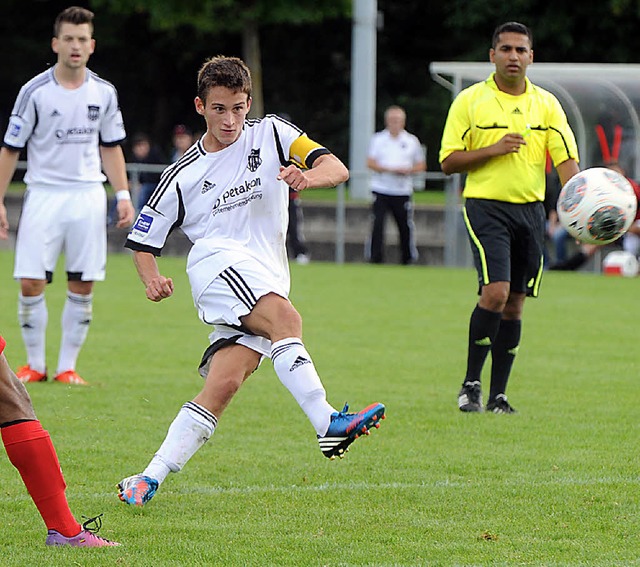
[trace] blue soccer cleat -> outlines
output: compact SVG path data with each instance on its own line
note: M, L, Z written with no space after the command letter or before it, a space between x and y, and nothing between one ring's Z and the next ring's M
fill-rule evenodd
M351 443L364 434L368 435L372 427L379 428L381 419L385 419L385 405L378 403L374 403L357 413L348 413L348 404L346 404L341 412L332 413L329 428L324 436L318 435L318 441L322 452L328 459L333 459L337 456L343 458Z
M120 500L127 504L141 507L149 501L155 494L159 485L157 480L143 475L135 475L126 478L118 483L119 495Z

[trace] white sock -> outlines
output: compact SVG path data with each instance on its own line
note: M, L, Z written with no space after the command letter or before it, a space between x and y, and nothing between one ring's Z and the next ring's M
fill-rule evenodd
M57 369L56 374L70 370L75 370L77 360L80 350L86 339L92 318L92 294L84 295L79 294L68 291L66 301L63 309L61 321L62 327L62 336Z
M46 340L46 330L48 319L48 313L44 293L37 296L27 296L19 295L18 317L27 354L27 362L33 370L43 373L46 371L45 346Z
M170 472L179 472L187 462L213 434L217 425L217 419L212 413L202 406L193 402L188 402L183 405L178 414L170 426L164 441L142 474L155 479L161 484Z
M337 411L326 401L326 393L309 354L299 338L286 338L272 344L271 356L275 371L281 381L294 397L314 427L318 435L323 436L329 427L331 414Z

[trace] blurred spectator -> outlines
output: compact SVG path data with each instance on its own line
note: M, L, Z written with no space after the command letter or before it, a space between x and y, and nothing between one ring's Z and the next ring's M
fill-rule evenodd
M624 169L617 163L612 163L609 167L625 176L633 188L637 198L639 206L636 213L636 218L626 233L622 236L622 246L624 250L632 254L637 258L640 254L640 185L634 180L626 176Z
M287 242L289 253L295 259L298 264L307 265L310 260L303 233L303 213L300 196L299 192L289 187L289 202L288 211L289 217L288 221ZM278 115L287 122L292 122L291 116L285 112L280 112Z
M295 259L298 264L308 264L310 260L307 247L304 240L304 236L302 231L303 217L303 213L298 192L289 187L289 220L287 238L287 242L290 253Z
M387 108L384 115L385 129L375 134L370 142L367 159L367 167L373 171L371 183L374 200L372 211L373 215L373 223L371 237L365 249L365 256L371 263L382 263L384 259L384 229L387 212L391 212L397 224L400 238L401 256L401 264L411 264L417 260L418 252L415 243L412 197L413 191L413 174L426 171L426 162L423 150L418 138L405 130L406 116L404 109L395 105Z
M171 162L173 163L180 159L191 146L193 143L193 132L183 124L175 125L173 132L173 148L171 156Z
M632 254L637 258L640 257L640 221L636 216L636 219L627 232L623 237L622 244L624 250Z
M559 221L556 209L559 195L562 188L560 182L557 172L553 167L549 153L547 151L547 163L545 173L545 199L544 203L547 216L547 233L551 246L550 255L549 250L545 250L545 266L550 265L562 264L567 260L569 243L571 242L571 237Z
M132 154L130 162L145 165L151 164L155 165L166 164L166 159L158 147L152 144L148 135L144 133L137 133L132 139L132 144L131 148ZM131 179L135 183L137 180L138 188L138 193L136 201L136 207L139 212L147 202L159 181L161 172L152 172L142 169L133 174L138 178Z

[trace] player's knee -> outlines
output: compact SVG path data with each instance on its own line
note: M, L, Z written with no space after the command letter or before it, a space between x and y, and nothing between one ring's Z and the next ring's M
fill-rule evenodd
M300 337L302 333L302 320L301 316L293 306L289 304L289 308L283 311L279 324L282 328L283 333L290 337Z
M26 297L33 297L43 294L46 284L46 280L22 279L20 283L21 294Z
M516 294L512 292L509 296L505 306L503 310L503 318L513 320L517 320L522 318L523 311L525 298L525 294L521 293Z
M270 340L273 342L284 338L297 337L301 337L302 333L302 317L291 303L283 299L284 300L278 302L277 308L274 311L274 316L271 322Z
M31 400L25 387L19 382L17 378L13 378L10 384L3 382L0 388L0 425L11 422L21 420L31 420L36 419Z
M509 298L509 290L507 286L491 284L492 285L485 286L482 291L480 303L481 307L490 311L501 312L504 310Z

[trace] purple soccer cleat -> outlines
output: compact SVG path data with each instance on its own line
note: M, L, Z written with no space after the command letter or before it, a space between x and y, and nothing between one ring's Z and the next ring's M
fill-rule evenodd
M101 515L96 517L87 519L82 525L82 530L75 536L67 537L55 530L48 530L48 534L45 543L48 546L92 547L90 548L103 547L120 546L120 543L109 540L96 535L102 524ZM95 524L95 527L89 527L90 524Z

